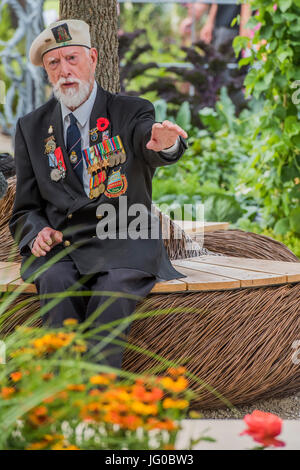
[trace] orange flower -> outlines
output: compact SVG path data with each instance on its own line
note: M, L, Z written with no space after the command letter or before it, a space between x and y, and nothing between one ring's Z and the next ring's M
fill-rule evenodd
M183 399L179 400L174 400L171 398L165 398L162 403L163 408L168 409L170 408L183 409L187 407L188 407L189 403L188 401Z
M145 428L149 430L156 429L171 431L177 429L178 427L175 423L175 422L168 418L164 418L160 420L159 419L150 417L147 421Z
M47 381L53 378L54 376L54 374L52 373L46 373L42 375L43 380Z
M182 375L186 373L186 368L182 366L175 368L171 367L167 369L167 373L174 376Z
M252 414L247 414L244 418L244 422L248 425L248 429L239 434L241 435L248 434L257 442L261 443L264 447L273 446L277 447L286 446L284 442L275 438L281 433L282 425L282 421L277 415L267 412L263 412L259 410L254 410Z
M75 335L74 333L69 333L59 332L57 333L48 333L41 337L31 341L31 345L32 344L39 354L46 353L50 353L55 351L67 345L71 342Z
M32 443L26 447L26 450L39 450L44 448L49 444L45 439L44 441L40 441Z
M84 391L86 387L84 384L71 384L67 386L67 389L73 391Z
M174 450L175 448L176 447L172 444L166 444L163 446L163 450Z
M101 403L97 402L92 402L82 407L81 411L80 409L80 414L83 420L86 421L97 421L101 420L103 415Z
M183 376L179 376L176 380L173 380L173 379L169 377L165 377L161 378L160 382L163 386L165 388L168 390L175 392L180 392L186 389L188 385L188 383L187 379Z
M3 399L7 399L15 392L15 388L13 387L2 387L1 390L1 395Z
M48 415L48 411L46 407L44 406L37 406L28 417L29 421L35 426L40 426L46 424L46 423L51 421L51 420Z
M21 380L22 376L22 373L19 371L17 371L10 374L11 379L15 382L19 382L17 381Z
M132 388L132 392L134 397L144 402L148 402L157 401L161 399L163 395L163 391L161 389L157 387L153 387L152 389L148 390L143 386L141 385L134 385Z

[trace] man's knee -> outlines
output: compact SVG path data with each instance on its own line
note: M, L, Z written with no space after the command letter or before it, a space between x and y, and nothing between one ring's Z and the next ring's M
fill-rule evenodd
M48 269L39 275L35 281L34 281L39 292L41 291L43 292L47 291L48 292L63 291L74 285L74 282L78 287L78 277L75 270L68 267L69 263L60 263L58 262L49 267Z

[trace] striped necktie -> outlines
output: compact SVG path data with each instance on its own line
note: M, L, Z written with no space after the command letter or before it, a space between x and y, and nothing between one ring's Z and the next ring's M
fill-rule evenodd
M83 160L81 150L81 135L80 131L78 127L76 118L72 112L69 115L70 120L70 124L67 130L67 148L68 156L70 160L72 166L77 176L83 185Z

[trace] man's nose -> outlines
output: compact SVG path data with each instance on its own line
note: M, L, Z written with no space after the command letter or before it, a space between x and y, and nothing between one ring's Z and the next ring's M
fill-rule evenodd
M60 63L60 73L61 77L67 78L67 77L71 76L71 67L66 60L62 59Z

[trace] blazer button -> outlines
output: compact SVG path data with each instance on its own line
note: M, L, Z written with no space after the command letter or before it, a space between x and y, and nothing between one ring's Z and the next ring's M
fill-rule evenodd
M71 219L73 215L71 212L67 217L69 219Z
M64 242L64 246L67 247L71 245L71 242L69 240L65 240Z

